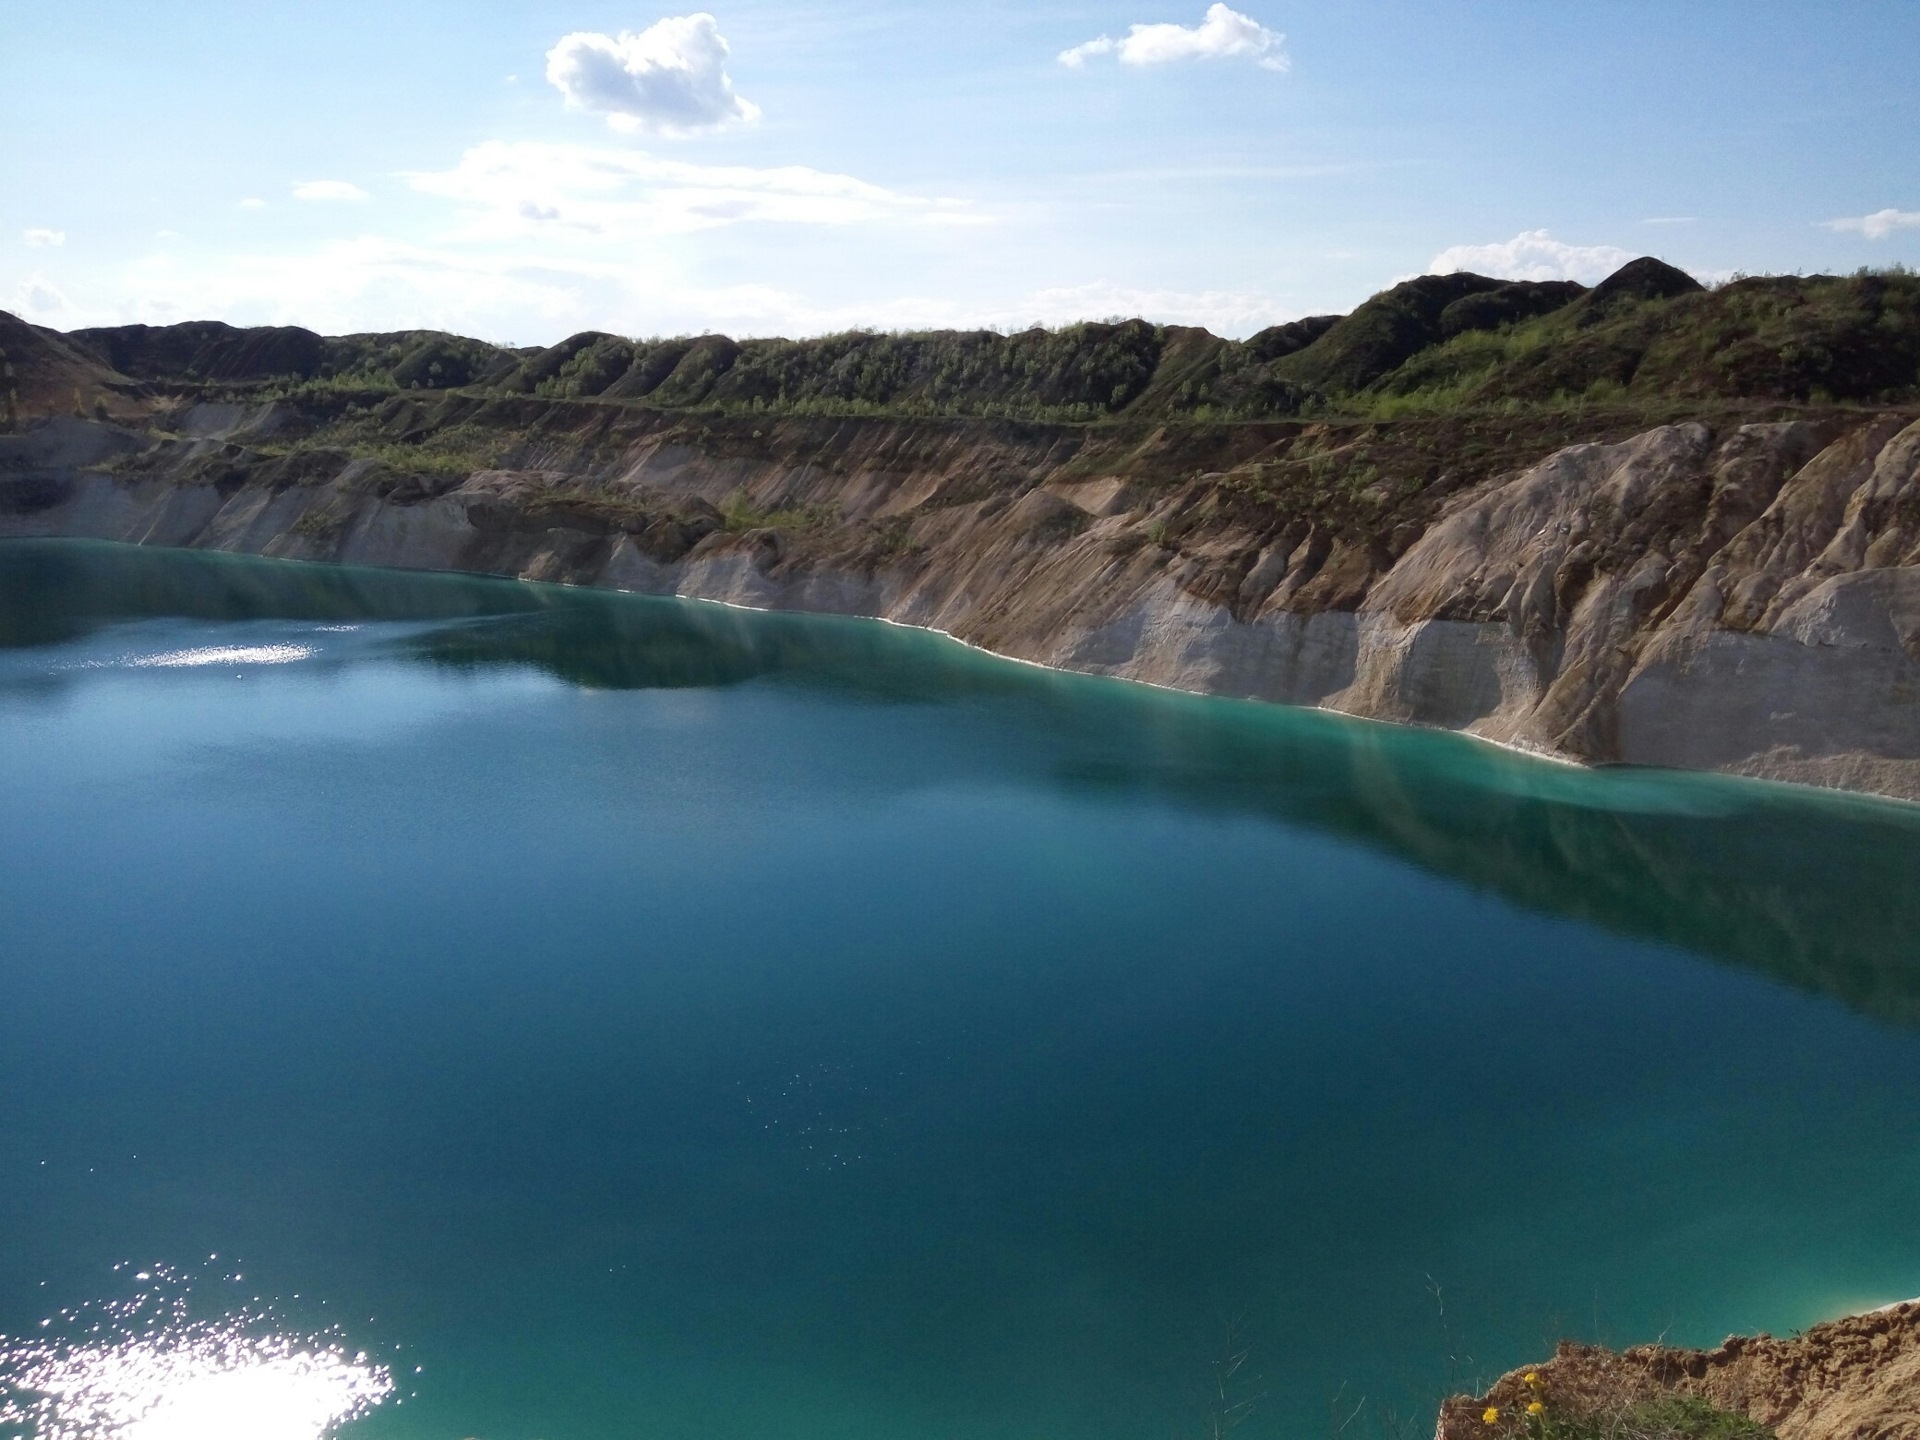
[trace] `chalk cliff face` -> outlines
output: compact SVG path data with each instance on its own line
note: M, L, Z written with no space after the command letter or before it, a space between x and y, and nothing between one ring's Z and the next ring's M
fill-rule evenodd
M1491 450L1480 472L1440 473L1415 449L1380 449L1379 427L1272 423L1183 431L966 421L689 417L556 401L445 399L434 408L395 400L381 417L398 446L329 448L325 418L291 405L188 405L140 426L55 418L0 440L0 535L75 535L345 563L472 571L781 608L873 616L938 629L1002 654L1060 667L1460 731L1570 759L1715 769L1920 799L1920 424L1912 413L1830 412L1770 423L1680 423L1527 455L1525 437ZM487 468L411 464L395 450L439 434L508 436ZM1306 486L1323 467L1365 450L1372 482L1332 508Z

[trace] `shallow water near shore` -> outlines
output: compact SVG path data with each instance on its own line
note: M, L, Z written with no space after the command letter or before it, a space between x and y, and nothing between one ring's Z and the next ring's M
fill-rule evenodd
M1248 1351L1228 1400L1256 1402L1242 1437L1428 1433L1438 1395L1544 1353L1556 1337L1711 1343L1920 1293L1920 808L1703 776L1573 770L1448 736L1045 672L895 627L450 576L403 575L77 542L0 543L0 1420L67 1438L172 1434L143 1408L164 1387L251 1435L420 1440L828 1439L1155 1440L1204 1432L1221 1355Z

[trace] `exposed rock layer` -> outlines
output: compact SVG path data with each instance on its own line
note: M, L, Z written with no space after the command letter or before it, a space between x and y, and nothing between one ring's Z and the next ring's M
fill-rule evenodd
M1672 424L1606 443L1576 444L1483 477L1382 476L1339 517L1274 496L1349 442L1326 427L1293 423L1136 432L988 422L696 419L639 411L544 402L446 402L431 416L389 406L401 440L476 426L515 437L501 464L474 472L327 447L324 424L292 407L192 405L143 430L62 418L0 441L0 535L75 535L367 565L464 570L780 608L867 615L939 629L997 652L1054 666L1457 730L1571 759L1717 769L1920 799L1920 425L1910 413L1827 413L1769 424Z

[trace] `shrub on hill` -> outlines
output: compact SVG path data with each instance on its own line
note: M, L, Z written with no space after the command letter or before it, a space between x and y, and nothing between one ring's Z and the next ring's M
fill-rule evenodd
M705 337L637 340L591 330L549 347L517 351L435 331L324 338L292 327L240 330L217 322L97 328L62 337L17 322L24 353L68 354L62 373L91 366L94 389L138 382L214 393L463 389L664 408L804 415L982 416L1087 423L1113 416L1210 421L1607 406L1658 409L1676 402L1897 403L1920 397L1920 278L1904 271L1740 280L1709 292L1678 269L1646 257L1588 290L1571 282L1511 282L1470 274L1417 277L1371 298L1346 317L1314 316L1231 342L1197 328L1114 320L1023 331L850 332L803 340ZM52 391L26 374L21 395Z

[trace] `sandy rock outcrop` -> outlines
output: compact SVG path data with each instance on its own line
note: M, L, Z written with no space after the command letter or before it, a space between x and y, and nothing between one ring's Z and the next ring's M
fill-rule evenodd
M1435 1440L1504 1440L1527 1433L1526 1406L1538 1400L1548 1411L1582 1417L1617 1414L1668 1395L1696 1398L1769 1427L1784 1440L1920 1440L1920 1301L1818 1325L1793 1338L1732 1337L1710 1351L1644 1345L1618 1352L1564 1341L1552 1360L1506 1374L1481 1397L1456 1396L1442 1405Z

